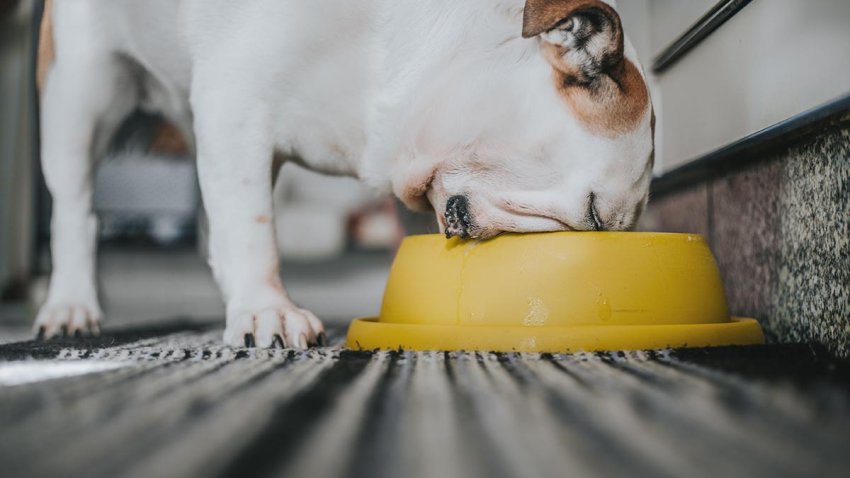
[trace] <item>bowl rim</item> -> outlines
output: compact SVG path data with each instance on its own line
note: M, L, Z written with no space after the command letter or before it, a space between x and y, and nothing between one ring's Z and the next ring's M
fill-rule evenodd
M656 237L679 237L683 238L688 237L698 237L705 240L705 234L694 232L690 233L674 232L634 231L549 231L547 232L534 232L526 233L504 232L500 233L493 237L485 239L465 238L456 237L448 238L443 234L439 233L413 234L405 236L402 241L410 239L425 238L439 238L445 241L455 241L459 243L465 243L488 242L500 239L506 237L527 237L531 238L543 236L560 235L568 235L572 237L576 237L585 236L590 237L603 235L609 237L616 237L620 238L629 237L639 238Z

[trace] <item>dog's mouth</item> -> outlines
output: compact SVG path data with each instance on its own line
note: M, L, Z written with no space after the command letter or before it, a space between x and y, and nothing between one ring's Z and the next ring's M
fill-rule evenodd
M486 195L477 197L478 201L473 206L473 199L467 194L456 194L448 197L441 212L437 214L441 229L447 238L455 238L485 240L504 233L536 233L564 231L603 230L602 222L592 202L589 207L586 222L580 219L576 222L569 221L566 216L555 209L492 197Z
M452 195L446 202L445 210L438 218L446 238L458 237L464 239L488 239L503 233L523 233L560 231L577 229L558 219L534 212L508 210L496 207L483 208L474 213L471 202L466 195Z

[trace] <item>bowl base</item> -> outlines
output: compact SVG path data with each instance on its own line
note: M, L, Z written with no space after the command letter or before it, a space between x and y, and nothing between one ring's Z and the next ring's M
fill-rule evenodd
M354 320L348 330L347 347L357 350L414 350L519 352L546 353L563 353L671 348L763 344L764 339L760 326L754 319L733 317L730 322L706 324L603 326L564 326L560 327L432 325L393 323L379 322L377 318L363 318Z

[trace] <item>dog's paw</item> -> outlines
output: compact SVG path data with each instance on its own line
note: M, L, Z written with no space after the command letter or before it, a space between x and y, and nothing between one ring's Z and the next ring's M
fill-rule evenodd
M239 309L228 313L227 322L223 337L225 344L234 347L246 347L281 348L288 347L304 349L312 345L318 345L323 346L327 344L327 339L322 322L311 312L291 304L280 307L267 308L261 310Z
M49 339L56 336L75 336L96 335L100 334L100 322L102 318L101 308L96 304L80 304L66 303L58 304L46 303L40 310L36 317L33 329L33 333L40 339Z

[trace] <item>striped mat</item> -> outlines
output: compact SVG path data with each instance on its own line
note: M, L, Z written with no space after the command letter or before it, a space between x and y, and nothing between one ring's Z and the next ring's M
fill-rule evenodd
M332 347L306 351L230 349L220 345L221 330L175 322L172 326L112 332L96 338L0 344L0 476L164 477L171 476L361 476L366 477L543 476L845 476L850 467L850 366L814 346L794 345L562 355L465 353L357 352L342 348L343 330L331 331Z

